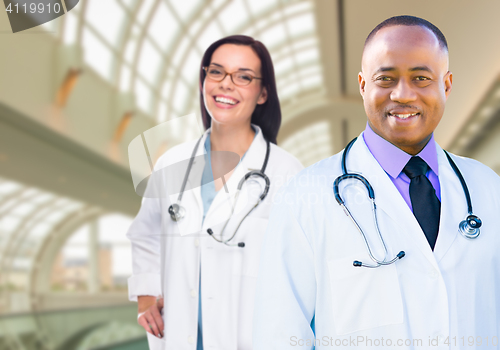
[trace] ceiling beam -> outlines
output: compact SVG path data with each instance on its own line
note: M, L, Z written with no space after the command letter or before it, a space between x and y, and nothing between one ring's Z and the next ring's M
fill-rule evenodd
M135 193L129 169L114 163L84 146L58 133L20 113L0 103L0 153L2 159L0 169L0 176L8 179L12 179L29 186L37 187L62 196L70 198L111 211L115 211L130 215L135 215L139 208L141 198Z

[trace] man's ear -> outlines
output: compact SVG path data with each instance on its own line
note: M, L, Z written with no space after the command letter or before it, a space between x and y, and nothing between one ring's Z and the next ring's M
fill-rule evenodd
M266 87L263 87L259 97L257 101L257 104L262 104L266 102L267 100L268 95Z
M444 78L445 94L447 99L452 89L452 84L453 76L452 72L448 71Z
M365 88L365 83L366 83L362 72L359 72L358 74L358 78L359 90L362 97L364 98Z

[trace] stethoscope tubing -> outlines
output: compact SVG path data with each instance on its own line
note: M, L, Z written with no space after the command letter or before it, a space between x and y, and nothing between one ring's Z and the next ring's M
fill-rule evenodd
M463 177L456 164L451 157L447 151L443 150L452 168L460 181L466 198L468 210L469 215L472 215L473 212L471 198L468 188L468 187Z
M251 177L261 177L265 183L265 187L254 206L250 209L240 221L232 235L226 240L220 239L215 236L212 229L208 227L207 231L212 238L221 243L232 246L229 242L233 239L242 223L249 214L264 200L268 193L270 188L270 179L265 173L269 158L270 152L270 142L266 140L266 152L264 161L261 170L253 170L245 174L238 184L234 204L232 206L231 213L224 225L221 232L224 232L227 225L230 219L234 214L234 210L238 201L240 192L245 182ZM181 220L185 214L179 215L180 212L184 213L185 211L181 204L182 199L195 156L203 136L201 136L196 143L193 149L183 181L179 195L177 199L177 202L169 207L169 211L172 220L177 221ZM243 248L245 243L239 242L241 243L233 244Z
M379 228L376 210L375 195L373 188L367 179L360 174L350 173L347 170L347 154L357 138L353 138L345 148L342 155L341 165L342 169L342 174L335 179L333 186L334 196L337 202L342 208L344 212L351 220L361 235L365 244L369 257L376 265L367 264L360 261L354 261L353 265L357 267L361 267L375 268L384 265L389 265L402 258L407 254L402 250L393 258L387 261L388 250ZM372 204L372 208L373 216L377 233L385 252L384 260L379 260L375 258L371 250L368 240L361 227L357 222L345 203L340 194L340 183L347 179L354 179L362 182L366 189ZM471 197L466 183L460 171L448 152L444 151L449 163L457 176L462 186L467 203L468 217L459 223L459 231L466 239L474 239L479 236L482 223L481 219L473 214Z
M190 172L194 161L195 155L202 138L203 138L203 134L197 141L192 151L192 152L188 165L185 176L184 177L180 192L178 196L177 203L178 204L180 205L185 189Z
M354 266L361 266L371 268L375 268L384 265L389 265L400 259L404 256L404 252L400 252L397 256L387 261L388 250L383 237L380 232L378 222L374 191L372 186L366 178L359 174L352 173L348 173L346 164L347 154L350 149L356 140L356 137L345 148L342 158L342 168L343 174L336 178L334 182L333 189L334 195L337 202L343 209L345 213L351 220L361 235L370 258L375 264L375 265L366 264L359 261L354 262ZM340 182L347 179L354 179L362 182L367 190L372 206L372 211L375 224L379 239L384 249L385 255L383 260L380 260L375 257L368 242L367 238L359 224L357 222L341 197L339 188Z
M234 238L240 227L242 223L246 218L264 199L267 195L270 187L270 179L264 172L267 166L270 150L270 143L266 140L267 146L265 159L261 170L253 170L245 174L238 184L237 188L237 192L235 195L235 199L230 216L226 221L221 231L221 235L225 230L228 223L231 217L233 216L235 208L239 198L240 192L244 184L249 178L254 176L261 177L265 182L265 187L262 193L259 198L255 204L245 215L240 221L232 235L226 240L218 239L213 233L211 228L207 229L207 232L217 241L226 245L244 247L244 243L240 242L236 244L230 244L229 242Z

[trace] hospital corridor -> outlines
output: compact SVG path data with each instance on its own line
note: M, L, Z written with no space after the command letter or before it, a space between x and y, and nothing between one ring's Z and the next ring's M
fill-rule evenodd
M476 159L500 174L500 31L498 25L500 1L420 0L417 7L413 1L389 0L6 0L14 11L26 3L39 3L60 10L58 17L36 26L13 32L13 14L3 8L0 14L0 350L148 350L147 334L137 321L137 303L129 301L127 281L132 274L131 243L126 234L141 206L145 182L162 153L187 141L197 141L205 131L200 110L200 66L204 51L217 40L235 33L250 36L266 45L272 58L282 117L276 144L298 159L306 167L338 153L365 129L367 120L358 82L363 44L372 28L388 17L405 14L422 17L437 25L447 36L454 85L434 138L443 149L458 155ZM193 298L199 290L191 290Z

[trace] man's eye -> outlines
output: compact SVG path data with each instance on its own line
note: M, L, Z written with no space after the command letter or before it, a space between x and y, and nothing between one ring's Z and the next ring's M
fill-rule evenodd
M428 78L423 76L419 76L415 78L415 80L420 81L426 81L430 79Z
M378 77L377 80L382 81L392 81L392 78L385 76L380 76L382 77Z

